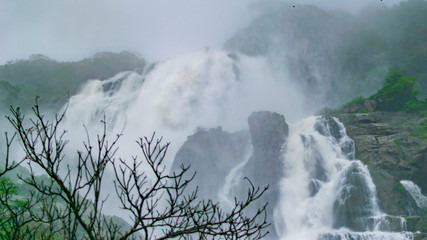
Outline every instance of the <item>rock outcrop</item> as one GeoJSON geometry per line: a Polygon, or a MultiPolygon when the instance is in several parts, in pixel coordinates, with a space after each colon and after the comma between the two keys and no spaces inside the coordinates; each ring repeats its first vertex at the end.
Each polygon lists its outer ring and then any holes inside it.
{"type": "MultiPolygon", "coordinates": [[[[278,195],[277,185],[282,176],[283,162],[281,158],[282,148],[288,134],[288,126],[283,115],[265,111],[263,112],[255,112],[248,118],[249,131],[243,131],[235,133],[230,133],[223,131],[220,127],[207,130],[201,129],[187,139],[176,155],[172,169],[177,171],[181,165],[187,166],[191,165],[193,171],[197,171],[195,180],[200,186],[199,191],[208,191],[200,194],[209,196],[216,192],[225,182],[225,178],[230,171],[240,163],[248,159],[244,159],[252,144],[252,154],[242,170],[242,176],[247,177],[257,186],[269,186],[276,189],[269,190],[270,195],[278,195]]],[[[269,198],[270,200],[277,199],[277,196],[269,198]]]]}
{"type": "Polygon", "coordinates": [[[385,213],[396,215],[415,215],[419,214],[419,210],[413,199],[409,196],[400,183],[401,180],[410,180],[420,186],[424,194],[427,193],[427,142],[423,139],[415,135],[414,132],[420,123],[427,121],[427,118],[421,118],[415,114],[400,112],[384,112],[352,113],[348,110],[347,113],[337,115],[341,121],[345,124],[348,135],[355,141],[356,151],[356,157],[368,165],[372,177],[377,189],[380,206],[385,213]]]}
{"type": "Polygon", "coordinates": [[[234,133],[223,131],[221,127],[205,130],[207,129],[200,129],[194,134],[190,136],[177,153],[171,170],[179,170],[181,165],[187,166],[191,166],[190,171],[192,173],[196,171],[195,179],[192,181],[199,186],[198,193],[201,198],[215,198],[220,188],[224,185],[226,177],[231,170],[244,160],[250,148],[250,137],[248,131],[242,131],[234,133]]]}
{"type": "MultiPolygon", "coordinates": [[[[205,130],[200,130],[188,138],[177,154],[174,161],[173,169],[178,170],[180,165],[191,165],[192,169],[197,171],[194,181],[199,185],[199,195],[203,198],[216,198],[218,193],[223,186],[230,171],[240,163],[247,161],[243,168],[239,170],[239,175],[242,179],[237,179],[238,185],[233,193],[240,199],[247,197],[248,185],[242,177],[247,177],[252,182],[254,186],[262,188],[268,185],[269,187],[268,191],[253,205],[254,209],[258,209],[268,202],[267,214],[268,222],[273,222],[273,210],[279,198],[280,190],[278,185],[283,175],[282,171],[283,169],[282,148],[288,135],[288,126],[283,115],[270,112],[265,111],[252,113],[248,120],[249,131],[243,131],[235,133],[229,133],[224,131],[220,128],[205,130]],[[252,150],[252,155],[248,155],[250,150],[252,150]]],[[[270,230],[270,238],[275,239],[273,227],[270,230]]]]}
{"type": "MultiPolygon", "coordinates": [[[[253,153],[244,167],[241,174],[248,177],[256,185],[261,187],[269,185],[268,191],[263,196],[261,200],[263,200],[256,203],[258,208],[266,202],[268,202],[267,215],[267,221],[273,223],[273,212],[279,199],[280,190],[279,185],[280,181],[283,177],[283,158],[282,160],[283,151],[282,147],[287,139],[289,131],[289,127],[285,120],[284,116],[279,114],[266,111],[252,113],[249,117],[248,121],[251,137],[253,149],[253,153]]],[[[273,227],[270,228],[270,239],[277,239],[273,227]]]]}
{"type": "MultiPolygon", "coordinates": [[[[282,176],[283,160],[281,159],[282,147],[288,135],[288,126],[283,115],[282,115],[265,111],[263,112],[256,112],[250,115],[248,120],[253,149],[253,153],[243,170],[244,175],[249,177],[259,185],[276,185],[282,176]]],[[[269,191],[274,192],[275,188],[269,191]]]]}

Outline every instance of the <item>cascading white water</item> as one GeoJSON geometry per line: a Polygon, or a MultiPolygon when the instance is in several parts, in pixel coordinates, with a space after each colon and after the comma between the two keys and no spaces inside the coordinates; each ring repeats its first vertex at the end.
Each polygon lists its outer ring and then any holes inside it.
{"type": "Polygon", "coordinates": [[[423,194],[422,193],[420,187],[413,182],[409,180],[403,180],[399,182],[403,185],[403,186],[411,195],[419,208],[423,208],[427,207],[427,196],[426,196],[423,194]]]}
{"type": "MultiPolygon", "coordinates": [[[[268,110],[283,113],[292,121],[298,120],[307,113],[296,109],[304,109],[304,100],[296,87],[285,80],[277,82],[277,77],[285,75],[275,74],[263,58],[229,54],[225,52],[211,52],[207,51],[191,54],[147,67],[142,74],[135,72],[125,72],[105,81],[97,80],[89,81],[83,88],[81,92],[70,99],[64,128],[70,129],[71,139],[79,143],[86,134],[80,125],[85,124],[90,133],[100,133],[99,122],[105,116],[109,129],[109,133],[123,133],[127,138],[121,140],[119,155],[123,157],[134,155],[136,147],[134,140],[142,136],[151,135],[154,130],[172,143],[169,154],[170,161],[188,135],[192,134],[197,127],[216,127],[220,125],[229,132],[246,128],[246,119],[253,111],[268,110]]],[[[284,156],[284,178],[281,183],[281,200],[275,212],[275,226],[281,239],[333,239],[385,239],[396,240],[411,239],[412,235],[404,231],[404,225],[394,233],[384,231],[397,229],[391,226],[390,217],[380,211],[376,198],[376,190],[366,166],[356,159],[353,141],[347,136],[344,126],[336,119],[327,119],[319,117],[310,117],[291,126],[290,134],[287,140],[284,156]]],[[[246,162],[242,162],[231,171],[219,195],[226,199],[234,184],[233,180],[246,162]]]]}
{"type": "MultiPolygon", "coordinates": [[[[404,232],[381,232],[390,228],[389,218],[379,209],[376,196],[376,190],[366,166],[358,160],[354,160],[354,143],[346,134],[344,126],[336,119],[328,119],[321,117],[310,117],[291,126],[283,157],[285,166],[284,171],[285,176],[281,183],[281,199],[275,213],[275,227],[281,239],[286,240],[300,239],[305,240],[328,239],[338,240],[345,239],[387,239],[391,240],[412,239],[412,234],[404,232]]],[[[399,229],[395,231],[402,231],[405,229],[399,229]]]]}
{"type": "Polygon", "coordinates": [[[233,201],[233,197],[236,196],[236,192],[234,192],[234,188],[237,188],[242,178],[242,172],[243,168],[248,161],[251,156],[253,151],[252,147],[248,147],[248,148],[247,152],[245,157],[244,155],[244,160],[232,169],[231,169],[229,173],[226,177],[225,182],[221,189],[219,190],[218,195],[221,202],[222,203],[229,207],[232,207],[234,203],[233,201]]]}
{"type": "Polygon", "coordinates": [[[168,142],[172,140],[178,147],[182,142],[198,126],[220,124],[216,121],[221,114],[219,107],[237,93],[237,77],[233,70],[233,59],[227,57],[225,53],[206,54],[202,52],[150,66],[143,74],[132,72],[121,73],[114,77],[105,81],[93,80],[87,83],[79,94],[70,99],[66,117],[66,128],[76,129],[75,123],[84,123],[91,132],[100,132],[99,123],[104,114],[111,133],[123,133],[128,140],[128,144],[121,144],[121,152],[130,152],[135,145],[127,146],[138,137],[149,136],[155,131],[160,135],[166,136],[168,142]]]}
{"type": "Polygon", "coordinates": [[[121,144],[120,151],[129,155],[134,153],[135,145],[134,140],[142,136],[150,136],[155,130],[158,136],[165,136],[165,140],[172,142],[170,153],[171,158],[187,137],[198,127],[215,127],[220,126],[229,131],[240,130],[246,128],[246,118],[254,111],[263,110],[280,111],[284,108],[296,118],[300,118],[303,112],[294,109],[304,109],[302,96],[292,84],[282,80],[278,81],[275,75],[265,59],[261,57],[251,57],[219,51],[205,51],[191,54],[151,65],[141,74],[134,72],[125,72],[105,81],[97,80],[91,80],[83,88],[81,92],[70,99],[66,117],[65,129],[74,129],[71,133],[78,144],[85,133],[81,126],[84,123],[89,131],[97,133],[101,131],[99,122],[105,114],[110,133],[123,133],[127,140],[121,144]]]}

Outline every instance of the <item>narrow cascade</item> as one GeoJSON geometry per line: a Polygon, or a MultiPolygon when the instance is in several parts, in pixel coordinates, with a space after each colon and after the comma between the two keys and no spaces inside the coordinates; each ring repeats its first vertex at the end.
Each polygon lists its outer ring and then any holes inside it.
{"type": "Polygon", "coordinates": [[[219,198],[222,203],[226,204],[227,207],[232,207],[234,203],[233,200],[234,202],[233,196],[236,196],[235,188],[238,188],[240,182],[242,178],[242,170],[248,161],[251,155],[253,150],[252,147],[249,147],[243,161],[233,168],[230,171],[226,177],[224,185],[221,188],[218,193],[219,198]]]}
{"type": "Polygon", "coordinates": [[[402,180],[400,182],[406,190],[407,191],[408,191],[415,201],[419,208],[423,208],[427,207],[427,196],[423,195],[421,191],[420,187],[413,182],[409,180],[402,180]]]}
{"type": "Polygon", "coordinates": [[[362,240],[377,239],[399,240],[401,239],[413,239],[413,234],[405,232],[405,223],[401,217],[388,216],[381,211],[378,205],[375,186],[372,180],[367,167],[360,161],[355,158],[354,141],[347,136],[344,125],[337,118],[317,117],[313,116],[291,126],[290,133],[284,149],[284,178],[281,183],[281,198],[280,203],[275,212],[275,227],[278,235],[284,240],[302,239],[307,240],[327,240],[358,239],[362,240]]]}

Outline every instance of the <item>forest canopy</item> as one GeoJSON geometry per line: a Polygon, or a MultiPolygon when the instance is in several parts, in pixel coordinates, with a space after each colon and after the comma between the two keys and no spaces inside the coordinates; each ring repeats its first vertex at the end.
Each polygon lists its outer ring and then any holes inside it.
{"type": "Polygon", "coordinates": [[[12,61],[0,66],[0,111],[6,112],[11,105],[30,110],[36,97],[40,97],[43,102],[57,109],[63,105],[66,101],[68,96],[76,93],[81,85],[89,79],[104,79],[112,77],[120,72],[138,69],[143,69],[146,64],[144,60],[129,52],[114,53],[106,52],[95,54],[93,57],[73,62],[59,62],[49,58],[40,54],[33,55],[27,60],[12,61]]]}

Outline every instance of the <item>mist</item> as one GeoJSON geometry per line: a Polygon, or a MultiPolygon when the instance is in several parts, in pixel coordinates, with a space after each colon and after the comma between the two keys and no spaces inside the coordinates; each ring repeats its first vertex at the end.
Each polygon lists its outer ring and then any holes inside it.
{"type": "MultiPolygon", "coordinates": [[[[53,96],[45,102],[61,105],[59,112],[66,112],[60,130],[67,130],[66,137],[69,141],[65,159],[73,163],[76,150],[82,148],[82,141],[97,142],[97,136],[104,131],[111,142],[120,134],[116,157],[128,161],[141,153],[134,141],[140,137],[156,135],[171,143],[165,162],[167,171],[180,162],[177,154],[197,133],[207,133],[208,137],[192,143],[190,150],[223,157],[217,152],[228,151],[215,146],[217,142],[225,142],[221,136],[243,135],[236,147],[244,149],[242,159],[231,159],[228,166],[211,159],[189,154],[183,156],[197,162],[192,172],[207,169],[212,176],[201,174],[202,180],[196,180],[194,186],[203,186],[203,181],[209,181],[215,188],[208,188],[210,200],[225,195],[224,202],[231,201],[232,186],[240,184],[238,179],[250,168],[252,176],[274,175],[276,202],[272,202],[277,234],[282,239],[296,239],[293,234],[308,232],[317,236],[324,230],[334,231],[332,214],[339,184],[348,178],[346,168],[356,167],[362,173],[368,189],[366,197],[374,210],[361,217],[368,219],[384,215],[376,204],[375,188],[367,167],[356,159],[354,143],[347,135],[345,127],[338,119],[311,116],[324,107],[336,107],[358,96],[368,96],[379,89],[390,67],[400,55],[387,45],[395,34],[393,25],[388,20],[398,14],[393,13],[376,25],[370,22],[379,13],[388,11],[398,0],[372,0],[352,1],[336,0],[228,1],[224,0],[204,2],[199,0],[121,1],[107,0],[58,2],[53,0],[28,2],[0,0],[0,64],[17,59],[25,59],[34,54],[42,54],[59,61],[73,61],[86,58],[98,52],[123,52],[118,54],[106,53],[78,62],[75,70],[43,57],[0,65],[0,96],[8,94],[4,99],[15,100],[28,93],[27,97],[40,93],[53,96]],[[258,123],[281,129],[283,144],[270,137],[271,131],[262,129],[266,134],[256,156],[252,126],[248,126],[248,117],[257,111],[271,111],[281,120],[279,127],[262,119],[258,123]],[[307,186],[319,183],[317,191],[325,184],[316,201],[312,201],[307,186]],[[115,68],[109,76],[100,74],[126,60],[127,69],[115,68]],[[217,168],[229,173],[224,182],[218,181],[217,168]],[[285,225],[290,226],[296,232],[279,232],[285,225]],[[83,73],[83,68],[96,69],[93,75],[83,73]],[[55,69],[47,73],[37,72],[37,68],[55,69]],[[22,82],[12,80],[12,69],[22,82]],[[64,101],[64,90],[74,91],[64,101]],[[309,219],[314,225],[305,227],[304,219],[309,219]],[[34,90],[41,83],[47,83],[39,90],[34,90]],[[287,203],[288,196],[295,196],[293,200],[287,203]],[[215,140],[215,144],[210,144],[210,135],[215,140]],[[267,175],[256,175],[263,170],[267,175]]],[[[111,196],[106,204],[106,213],[129,219],[118,207],[118,199],[111,196]]],[[[111,166],[107,169],[107,181],[111,183],[114,175],[111,166]]],[[[105,197],[111,190],[111,185],[105,185],[105,197]]],[[[54,111],[53,104],[46,104],[46,109],[54,111]]],[[[22,150],[13,153],[22,158],[22,150]]]]}
{"type": "Polygon", "coordinates": [[[0,47],[0,62],[11,60],[26,58],[31,54],[40,53],[57,60],[67,61],[80,59],[100,51],[114,51],[129,50],[138,52],[146,59],[150,61],[165,59],[207,47],[213,48],[220,48],[222,44],[233,32],[249,23],[251,16],[245,0],[229,1],[224,0],[204,2],[195,0],[181,1],[166,0],[156,1],[119,1],[53,1],[11,1],[1,0],[0,5],[0,47]]]}
{"type": "MultiPolygon", "coordinates": [[[[0,65],[11,60],[28,58],[31,54],[43,54],[54,59],[64,61],[78,60],[101,51],[115,51],[130,50],[138,53],[145,59],[149,61],[162,60],[205,48],[218,49],[222,47],[223,42],[239,29],[248,25],[253,18],[259,16],[261,10],[273,6],[276,1],[254,1],[242,0],[228,1],[224,0],[212,1],[199,1],[195,0],[177,1],[169,0],[151,1],[147,0],[139,1],[134,0],[120,1],[106,0],[86,1],[82,0],[72,1],[29,1],[20,0],[14,1],[0,0],[0,65]]],[[[294,1],[282,0],[283,3],[298,5],[305,4],[314,4],[329,9],[337,9],[355,12],[366,4],[390,5],[399,0],[377,1],[372,0],[356,1],[327,1],[312,1],[308,0],[294,1]]]]}
{"type": "MultiPolygon", "coordinates": [[[[172,128],[179,129],[178,138],[173,131],[166,131],[162,134],[171,136],[168,140],[176,143],[176,148],[198,127],[212,127],[223,126],[229,132],[247,128],[246,119],[252,111],[269,110],[284,114],[288,121],[295,122],[313,113],[325,104],[325,97],[329,98],[325,82],[332,82],[321,75],[318,86],[309,82],[300,74],[289,74],[288,62],[282,57],[289,53],[299,56],[308,51],[299,45],[288,45],[280,40],[278,44],[269,39],[261,44],[270,46],[276,44],[272,49],[280,57],[268,55],[246,57],[244,51],[237,62],[227,56],[227,52],[215,53],[223,48],[223,44],[242,29],[246,28],[261,16],[279,5],[294,5],[298,9],[305,4],[314,4],[324,9],[357,12],[367,4],[389,6],[399,1],[325,1],[248,1],[244,0],[200,2],[196,0],[178,1],[169,0],[153,1],[85,1],[59,2],[54,0],[29,2],[0,0],[0,32],[0,63],[15,59],[26,58],[31,54],[40,53],[57,60],[66,61],[81,59],[97,52],[129,50],[137,53],[149,62],[161,61],[150,74],[133,77],[122,77],[132,82],[135,77],[141,85],[147,77],[146,90],[133,91],[141,86],[115,92],[112,97],[102,90],[102,79],[82,85],[82,93],[71,97],[68,126],[74,129],[90,122],[98,122],[102,117],[99,112],[105,113],[109,117],[115,133],[121,132],[126,122],[132,137],[148,135],[152,132],[172,128]],[[139,111],[152,112],[151,119],[139,120],[139,111]],[[213,82],[218,74],[225,84],[209,86],[208,80],[213,82]],[[188,76],[181,72],[185,72],[198,81],[191,83],[185,80],[188,76]],[[210,96],[203,95],[202,90],[207,92],[216,89],[210,96]],[[241,75],[235,77],[232,72],[236,68],[241,75]],[[175,92],[175,87],[185,92],[175,92]],[[209,90],[200,89],[200,84],[209,90]],[[148,106],[148,101],[156,106],[148,106]]],[[[308,54],[307,60],[311,64],[317,56],[308,54]]],[[[328,40],[318,44],[322,48],[328,44],[328,40]]],[[[318,64],[321,68],[328,69],[324,65],[318,64]]],[[[335,31],[329,33],[334,38],[335,31]]],[[[116,78],[111,81],[123,81],[116,78]]],[[[272,27],[267,25],[263,30],[272,27]]],[[[237,41],[240,48],[242,42],[237,41]]],[[[259,36],[266,35],[260,32],[259,36]]]]}
{"type": "Polygon", "coordinates": [[[375,6],[391,6],[402,1],[403,0],[346,0],[293,0],[288,2],[290,2],[294,5],[300,5],[311,4],[316,5],[327,10],[341,10],[356,13],[362,8],[368,5],[375,6]]]}

